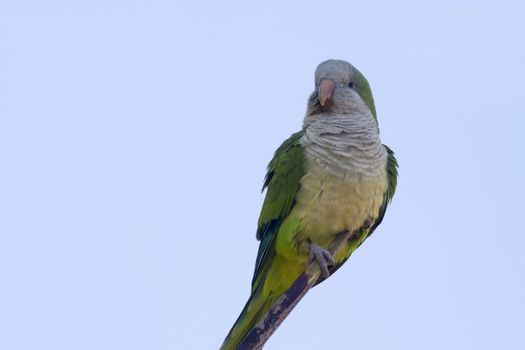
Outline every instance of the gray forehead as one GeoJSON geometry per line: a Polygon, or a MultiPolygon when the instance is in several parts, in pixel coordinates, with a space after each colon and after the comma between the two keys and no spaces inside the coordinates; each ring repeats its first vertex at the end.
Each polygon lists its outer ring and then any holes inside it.
{"type": "Polygon", "coordinates": [[[343,60],[335,60],[331,59],[323,62],[318,66],[315,72],[315,84],[318,85],[322,79],[329,79],[333,80],[337,83],[347,83],[351,81],[353,73],[353,68],[351,64],[343,60]]]}

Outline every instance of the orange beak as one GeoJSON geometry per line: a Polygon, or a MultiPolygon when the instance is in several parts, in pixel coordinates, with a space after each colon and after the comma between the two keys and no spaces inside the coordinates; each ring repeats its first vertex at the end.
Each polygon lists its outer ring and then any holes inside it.
{"type": "Polygon", "coordinates": [[[335,89],[335,83],[333,80],[327,79],[323,79],[320,84],[319,87],[318,92],[318,96],[321,106],[328,106],[331,104],[332,100],[332,95],[335,89]]]}

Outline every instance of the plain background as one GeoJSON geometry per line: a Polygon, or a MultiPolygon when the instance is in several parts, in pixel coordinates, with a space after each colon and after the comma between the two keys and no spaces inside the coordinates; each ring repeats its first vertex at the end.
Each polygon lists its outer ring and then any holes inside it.
{"type": "Polygon", "coordinates": [[[348,59],[368,77],[375,96],[383,141],[396,151],[400,165],[399,188],[381,227],[331,279],[311,291],[266,345],[268,349],[525,349],[524,179],[525,7],[522,1],[385,1],[291,2],[87,1],[0,1],[0,349],[217,349],[247,299],[257,246],[255,229],[262,199],[260,191],[267,163],[280,143],[301,126],[307,98],[313,88],[313,72],[318,63],[328,58],[348,59]]]}

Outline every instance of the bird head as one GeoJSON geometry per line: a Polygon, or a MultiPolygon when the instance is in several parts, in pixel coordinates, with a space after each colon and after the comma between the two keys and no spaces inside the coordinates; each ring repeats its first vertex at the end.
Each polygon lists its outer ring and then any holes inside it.
{"type": "Polygon", "coordinates": [[[365,77],[351,64],[343,60],[335,60],[331,59],[320,63],[315,72],[315,90],[311,95],[308,102],[307,116],[311,116],[323,113],[351,114],[353,111],[364,108],[368,109],[376,119],[376,113],[373,98],[369,84],[365,77]]]}

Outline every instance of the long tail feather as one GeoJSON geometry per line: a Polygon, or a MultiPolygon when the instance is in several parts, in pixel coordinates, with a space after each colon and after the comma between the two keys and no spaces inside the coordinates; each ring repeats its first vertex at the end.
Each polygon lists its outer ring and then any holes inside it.
{"type": "Polygon", "coordinates": [[[221,350],[235,350],[244,338],[249,332],[265,315],[275,301],[276,297],[268,298],[263,297],[261,290],[262,288],[260,287],[254,290],[233,326],[226,337],[220,349],[221,350]]]}

